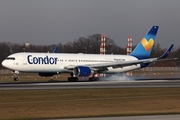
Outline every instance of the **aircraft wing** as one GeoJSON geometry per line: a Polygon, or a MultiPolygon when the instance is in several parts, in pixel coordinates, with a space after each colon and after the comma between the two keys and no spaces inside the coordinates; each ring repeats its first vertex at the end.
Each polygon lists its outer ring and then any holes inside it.
{"type": "MultiPolygon", "coordinates": [[[[164,53],[163,55],[158,58],[152,58],[139,60],[123,61],[118,61],[106,63],[91,64],[81,65],[82,66],[86,66],[91,68],[92,69],[96,69],[105,70],[109,67],[116,68],[122,68],[128,66],[140,64],[149,64],[161,61],[171,60],[175,60],[178,58],[165,58],[168,56],[174,45],[172,44],[164,53]]],[[[66,69],[70,69],[69,70],[74,68],[75,67],[77,66],[71,65],[70,66],[66,66],[66,69]]]]}
{"type": "Polygon", "coordinates": [[[118,68],[122,68],[128,66],[140,64],[152,63],[156,60],[158,59],[154,58],[153,59],[139,60],[124,61],[115,62],[105,63],[90,65],[89,66],[89,67],[98,69],[102,68],[106,69],[105,68],[109,67],[118,68]]]}

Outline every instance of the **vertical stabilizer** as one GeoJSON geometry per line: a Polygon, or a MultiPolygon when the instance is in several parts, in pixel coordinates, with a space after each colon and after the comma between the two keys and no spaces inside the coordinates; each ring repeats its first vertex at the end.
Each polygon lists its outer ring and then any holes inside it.
{"type": "Polygon", "coordinates": [[[159,26],[153,26],[149,31],[140,42],[135,48],[133,51],[130,55],[131,55],[139,59],[145,59],[149,58],[152,50],[152,48],[154,44],[156,36],[159,26]]]}

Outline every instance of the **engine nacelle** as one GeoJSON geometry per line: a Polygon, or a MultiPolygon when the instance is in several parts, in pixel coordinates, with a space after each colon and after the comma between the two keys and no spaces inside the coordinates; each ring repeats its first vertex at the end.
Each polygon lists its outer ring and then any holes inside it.
{"type": "Polygon", "coordinates": [[[39,76],[46,77],[50,77],[58,73],[48,73],[44,72],[46,73],[39,73],[38,72],[39,76]]]}
{"type": "Polygon", "coordinates": [[[83,77],[87,77],[88,76],[91,74],[92,74],[92,72],[90,68],[85,66],[79,66],[75,67],[73,71],[75,76],[83,77]]]}

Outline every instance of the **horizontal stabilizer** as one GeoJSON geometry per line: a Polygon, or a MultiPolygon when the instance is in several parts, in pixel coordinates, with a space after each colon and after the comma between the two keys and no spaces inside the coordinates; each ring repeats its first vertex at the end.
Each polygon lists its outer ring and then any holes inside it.
{"type": "Polygon", "coordinates": [[[165,52],[162,56],[157,59],[163,59],[167,57],[171,51],[174,45],[175,44],[171,44],[171,45],[165,52]]]}

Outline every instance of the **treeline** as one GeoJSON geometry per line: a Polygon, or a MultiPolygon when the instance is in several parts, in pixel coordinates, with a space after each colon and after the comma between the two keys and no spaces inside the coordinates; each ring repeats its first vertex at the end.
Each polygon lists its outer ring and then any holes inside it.
{"type": "MultiPolygon", "coordinates": [[[[27,46],[24,44],[13,43],[5,42],[0,42],[0,50],[1,48],[0,55],[0,62],[1,62],[9,55],[13,53],[20,52],[53,52],[54,49],[57,45],[59,48],[58,52],[61,53],[75,53],[94,54],[99,54],[100,52],[100,45],[101,35],[99,34],[94,34],[94,35],[86,37],[80,37],[79,39],[75,40],[72,42],[68,42],[65,44],[59,43],[58,45],[54,44],[50,45],[32,45],[27,46]]],[[[111,38],[106,38],[106,54],[126,54],[126,46],[124,47],[120,47],[115,44],[114,40],[110,39],[111,38]]],[[[180,66],[180,57],[179,52],[180,54],[180,48],[176,49],[173,49],[173,50],[169,56],[170,57],[174,57],[179,58],[178,60],[174,61],[169,61],[159,62],[153,65],[154,66],[172,66],[172,67],[176,66],[180,66]]],[[[151,57],[158,57],[162,55],[166,49],[161,49],[160,45],[157,42],[154,47],[152,52],[151,57]]],[[[1,64],[0,67],[1,70],[3,68],[1,64]]]]}

